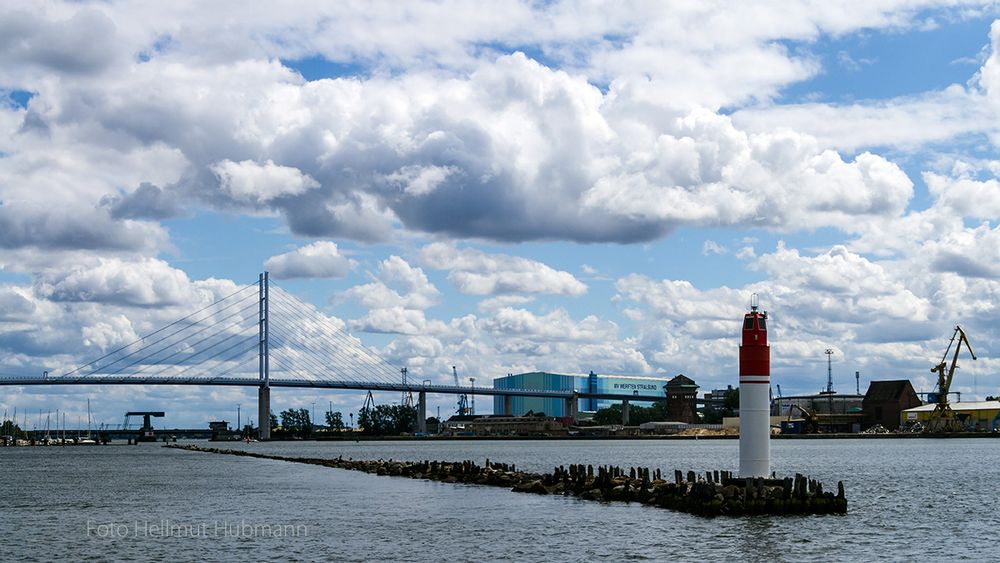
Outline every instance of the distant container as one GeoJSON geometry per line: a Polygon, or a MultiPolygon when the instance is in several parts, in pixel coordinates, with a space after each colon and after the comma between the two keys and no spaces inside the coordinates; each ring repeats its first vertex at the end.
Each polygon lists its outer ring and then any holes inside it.
{"type": "Polygon", "coordinates": [[[782,421],[780,426],[782,434],[801,434],[803,421],[799,420],[786,420],[782,421]]]}

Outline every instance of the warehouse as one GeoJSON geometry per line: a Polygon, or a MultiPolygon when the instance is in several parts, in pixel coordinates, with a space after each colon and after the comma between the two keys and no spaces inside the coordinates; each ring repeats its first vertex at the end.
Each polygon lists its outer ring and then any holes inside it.
{"type": "MultiPolygon", "coordinates": [[[[969,430],[992,431],[1000,427],[1000,401],[981,401],[977,402],[965,402],[951,403],[950,406],[955,415],[965,426],[969,430]]],[[[901,425],[907,426],[917,422],[926,425],[936,405],[932,403],[901,411],[901,425]]]]}
{"type": "MultiPolygon", "coordinates": [[[[586,375],[558,374],[543,372],[531,372],[496,378],[493,383],[494,389],[523,389],[557,391],[570,391],[613,394],[625,397],[636,394],[665,396],[664,387],[670,379],[656,377],[599,375],[592,372],[586,375]]],[[[565,416],[565,401],[557,398],[525,397],[512,397],[512,416],[522,416],[529,411],[556,417],[565,416]]],[[[616,402],[610,400],[580,399],[579,411],[590,412],[609,407],[616,402]]],[[[503,397],[497,395],[494,399],[494,413],[504,413],[503,397]]],[[[636,402],[632,405],[646,407],[651,406],[650,402],[636,402]]]]}
{"type": "Polygon", "coordinates": [[[889,380],[885,381],[872,381],[863,400],[863,416],[862,427],[866,429],[874,426],[880,425],[889,430],[897,430],[900,424],[901,412],[908,409],[920,406],[921,402],[909,380],[889,380]]]}

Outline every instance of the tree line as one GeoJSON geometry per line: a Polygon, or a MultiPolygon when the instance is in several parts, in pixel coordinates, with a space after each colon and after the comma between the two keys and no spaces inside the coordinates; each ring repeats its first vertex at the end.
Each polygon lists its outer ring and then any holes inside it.
{"type": "MultiPolygon", "coordinates": [[[[731,388],[726,390],[721,406],[706,406],[702,413],[701,422],[708,424],[721,424],[724,417],[736,416],[739,408],[739,388],[731,388]]],[[[630,425],[640,425],[644,423],[664,421],[668,420],[666,401],[659,401],[648,407],[630,405],[629,412],[630,425]]],[[[616,403],[607,408],[597,410],[594,415],[593,422],[598,425],[619,425],[622,421],[622,403],[616,403]]]]}
{"type": "MultiPolygon", "coordinates": [[[[357,423],[360,433],[364,435],[399,435],[416,431],[417,424],[417,410],[415,406],[397,405],[377,405],[359,410],[357,423]]],[[[341,411],[326,411],[325,416],[326,427],[319,427],[312,422],[309,409],[289,409],[282,411],[278,417],[272,411],[270,418],[273,436],[300,437],[311,437],[318,430],[333,432],[342,432],[348,428],[341,411]]]]}

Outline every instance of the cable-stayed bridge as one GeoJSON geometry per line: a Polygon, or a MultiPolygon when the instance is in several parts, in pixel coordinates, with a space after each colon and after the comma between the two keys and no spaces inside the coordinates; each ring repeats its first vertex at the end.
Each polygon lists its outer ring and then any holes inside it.
{"type": "MultiPolygon", "coordinates": [[[[392,365],[314,307],[269,282],[267,273],[262,273],[256,282],[242,287],[216,301],[83,365],[59,375],[46,374],[41,377],[0,377],[0,385],[229,385],[257,387],[261,439],[269,439],[270,387],[311,388],[409,392],[418,394],[418,431],[426,431],[426,393],[546,397],[566,400],[568,413],[575,413],[579,398],[643,401],[662,400],[662,396],[630,395],[523,389],[510,389],[434,384],[429,380],[413,383],[407,381],[405,368],[392,365]]],[[[505,412],[510,413],[510,400],[505,400],[505,412]]]]}

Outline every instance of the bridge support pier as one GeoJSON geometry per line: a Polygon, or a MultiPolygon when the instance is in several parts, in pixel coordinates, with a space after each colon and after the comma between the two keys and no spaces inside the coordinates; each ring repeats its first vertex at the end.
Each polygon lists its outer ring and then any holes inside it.
{"type": "Polygon", "coordinates": [[[629,400],[622,400],[622,426],[628,426],[630,422],[630,413],[629,409],[630,405],[629,400]]]}
{"type": "Polygon", "coordinates": [[[269,386],[263,385],[258,388],[258,412],[259,428],[258,439],[262,441],[270,440],[270,390],[269,386]]]}
{"type": "Polygon", "coordinates": [[[578,408],[579,396],[575,393],[571,398],[565,399],[564,416],[572,418],[573,421],[576,422],[578,418],[578,408]]]}
{"type": "MultiPolygon", "coordinates": [[[[509,395],[505,395],[503,398],[503,415],[508,416],[513,416],[513,397],[509,395]]],[[[1000,416],[1000,414],[997,415],[1000,416]]]]}
{"type": "Polygon", "coordinates": [[[419,391],[418,396],[417,419],[417,432],[426,434],[427,430],[427,421],[426,408],[427,404],[426,397],[426,391],[419,391]]]}

